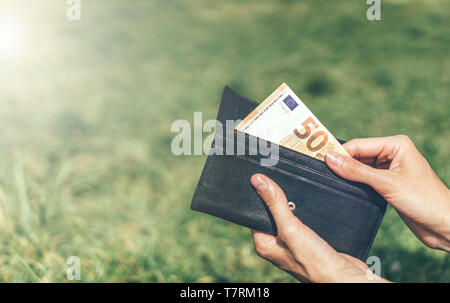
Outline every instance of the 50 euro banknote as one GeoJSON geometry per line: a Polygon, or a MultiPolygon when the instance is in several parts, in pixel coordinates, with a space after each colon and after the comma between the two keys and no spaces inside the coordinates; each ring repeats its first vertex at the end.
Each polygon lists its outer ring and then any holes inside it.
{"type": "Polygon", "coordinates": [[[234,129],[277,144],[323,161],[327,152],[332,151],[345,155],[349,155],[345,149],[286,84],[284,83],[279,87],[243,120],[234,129]]]}

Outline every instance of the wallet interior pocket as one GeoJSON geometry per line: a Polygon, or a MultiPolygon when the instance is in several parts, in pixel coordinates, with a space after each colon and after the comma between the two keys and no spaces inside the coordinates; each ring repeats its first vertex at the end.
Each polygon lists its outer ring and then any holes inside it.
{"type": "Polygon", "coordinates": [[[325,187],[343,194],[347,194],[359,199],[363,203],[375,204],[382,210],[386,207],[386,202],[370,187],[364,184],[359,183],[346,180],[333,173],[324,162],[304,154],[298,152],[235,130],[227,130],[223,136],[221,133],[216,133],[216,139],[212,146],[217,150],[218,148],[222,150],[221,154],[226,154],[225,146],[231,141],[232,148],[230,152],[237,157],[243,157],[262,167],[263,160],[272,157],[273,161],[265,161],[271,163],[276,163],[271,168],[282,171],[286,174],[291,174],[296,178],[315,184],[320,187],[325,187]],[[265,152],[261,152],[260,145],[267,146],[271,146],[270,151],[276,150],[278,152],[266,155],[267,147],[265,152]],[[221,148],[215,145],[216,140],[221,142],[221,148]]]}

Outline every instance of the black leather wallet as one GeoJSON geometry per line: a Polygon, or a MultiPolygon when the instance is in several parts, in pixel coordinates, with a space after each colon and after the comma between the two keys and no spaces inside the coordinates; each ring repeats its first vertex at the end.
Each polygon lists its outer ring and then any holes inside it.
{"type": "MultiPolygon", "coordinates": [[[[276,226],[268,209],[250,183],[251,176],[256,173],[265,174],[279,184],[285,193],[292,206],[294,215],[318,234],[339,252],[349,254],[364,261],[371,246],[385,212],[387,202],[369,186],[345,180],[334,174],[324,162],[289,149],[279,146],[277,164],[273,166],[260,166],[260,159],[274,156],[263,153],[258,148],[250,153],[250,142],[256,138],[225,127],[223,132],[216,128],[215,139],[211,147],[217,150],[217,142],[221,142],[225,149],[227,142],[232,142],[233,155],[212,154],[208,156],[192,200],[191,209],[205,213],[257,230],[276,235],[276,226]],[[237,146],[243,142],[236,139],[237,135],[245,136],[245,146],[237,146]],[[237,148],[245,148],[246,152],[243,156],[236,153],[237,148]]],[[[236,120],[244,118],[259,104],[233,92],[229,87],[225,87],[221,102],[217,120],[225,126],[227,120],[236,120]]]]}

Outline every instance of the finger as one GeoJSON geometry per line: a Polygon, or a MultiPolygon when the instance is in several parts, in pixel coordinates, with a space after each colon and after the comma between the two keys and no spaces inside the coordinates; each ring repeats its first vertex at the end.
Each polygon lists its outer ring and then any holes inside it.
{"type": "Polygon", "coordinates": [[[331,151],[326,154],[325,161],[331,170],[343,178],[348,180],[367,184],[371,186],[377,191],[382,194],[392,186],[392,176],[390,171],[381,169],[377,169],[364,164],[357,160],[347,156],[331,151]]]}
{"type": "Polygon", "coordinates": [[[377,158],[358,158],[360,159],[356,159],[363,163],[368,165],[372,167],[376,167],[376,164],[377,158]]]}
{"type": "Polygon", "coordinates": [[[402,219],[409,228],[417,237],[419,239],[426,245],[431,248],[440,249],[439,245],[441,236],[437,233],[430,229],[426,226],[419,224],[415,222],[409,217],[401,212],[397,210],[398,213],[402,219]]]}
{"type": "Polygon", "coordinates": [[[298,220],[293,214],[288,205],[287,199],[282,189],[272,180],[266,176],[262,174],[256,174],[251,177],[251,183],[255,188],[268,207],[273,217],[276,224],[278,230],[282,229],[286,224],[291,224],[298,220]]]}
{"type": "Polygon", "coordinates": [[[382,137],[378,138],[371,138],[353,139],[343,144],[344,147],[347,151],[352,157],[360,159],[365,158],[375,158],[379,155],[385,150],[387,146],[389,146],[393,144],[394,137],[382,137]]]}
{"type": "Polygon", "coordinates": [[[256,251],[259,256],[271,262],[279,267],[284,270],[300,275],[300,277],[304,277],[306,273],[304,269],[301,265],[297,264],[292,254],[283,242],[277,237],[258,231],[252,230],[252,235],[255,248],[256,251]]]}
{"type": "Polygon", "coordinates": [[[348,262],[360,269],[361,271],[366,272],[366,271],[368,268],[367,264],[356,258],[352,256],[347,254],[341,253],[340,255],[348,262]]]}
{"type": "Polygon", "coordinates": [[[252,184],[256,189],[258,193],[265,202],[271,212],[277,227],[278,234],[283,242],[292,250],[292,246],[305,247],[305,243],[295,244],[298,242],[306,238],[306,239],[315,241],[314,236],[310,235],[314,232],[307,227],[294,215],[290,209],[285,195],[283,191],[273,180],[262,174],[254,174],[251,179],[252,184]]]}
{"type": "Polygon", "coordinates": [[[314,268],[314,270],[309,272],[309,276],[319,271],[318,268],[321,268],[323,260],[329,260],[331,265],[336,265],[340,258],[336,251],[324,240],[313,231],[305,225],[293,214],[289,208],[285,194],[277,184],[269,178],[261,174],[256,174],[251,177],[251,182],[258,192],[269,208],[275,221],[280,239],[284,242],[294,256],[296,261],[303,265],[306,268],[314,268]]]}
{"type": "Polygon", "coordinates": [[[266,259],[275,260],[273,259],[278,259],[283,256],[288,252],[287,248],[283,242],[279,240],[276,236],[262,232],[254,230],[252,230],[252,236],[256,251],[260,256],[266,259]]]}

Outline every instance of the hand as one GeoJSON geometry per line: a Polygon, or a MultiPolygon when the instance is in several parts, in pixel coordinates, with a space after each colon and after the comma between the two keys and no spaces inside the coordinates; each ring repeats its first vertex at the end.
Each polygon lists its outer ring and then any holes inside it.
{"type": "Polygon", "coordinates": [[[388,203],[394,207],[407,225],[423,243],[430,247],[450,251],[450,191],[436,175],[425,159],[416,148],[413,142],[406,135],[381,138],[353,139],[343,145],[353,158],[343,156],[329,151],[325,160],[330,169],[340,176],[349,180],[368,184],[384,197],[388,203]]]}
{"type": "Polygon", "coordinates": [[[321,282],[387,282],[374,274],[365,263],[349,255],[339,253],[313,231],[305,225],[291,212],[285,195],[281,188],[271,179],[261,174],[256,174],[251,177],[251,182],[270,210],[275,221],[278,233],[278,237],[257,231],[252,231],[254,244],[258,254],[302,281],[321,282]]]}

